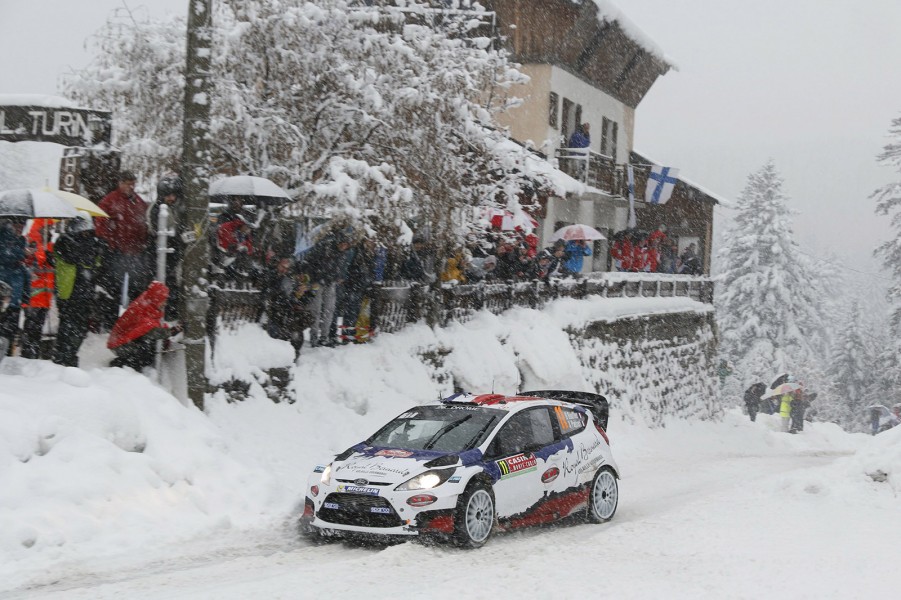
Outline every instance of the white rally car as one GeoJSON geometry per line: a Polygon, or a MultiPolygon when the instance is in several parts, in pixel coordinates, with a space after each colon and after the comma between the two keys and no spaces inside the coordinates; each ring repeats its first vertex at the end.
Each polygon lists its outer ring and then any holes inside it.
{"type": "Polygon", "coordinates": [[[407,410],[364,441],[339,454],[331,463],[317,466],[308,483],[300,529],[309,535],[370,536],[400,536],[431,535],[450,539],[462,546],[477,547],[485,543],[493,532],[555,521],[579,513],[592,523],[606,522],[614,516],[618,500],[618,472],[605,431],[609,405],[602,396],[582,392],[538,391],[512,396],[455,394],[438,404],[420,406],[407,410]]]}

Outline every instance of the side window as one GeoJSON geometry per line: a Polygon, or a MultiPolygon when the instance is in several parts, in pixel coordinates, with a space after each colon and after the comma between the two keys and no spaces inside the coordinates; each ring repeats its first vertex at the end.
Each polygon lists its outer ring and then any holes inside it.
{"type": "Polygon", "coordinates": [[[574,128],[574,103],[567,98],[564,98],[562,104],[562,118],[561,133],[564,137],[564,146],[566,146],[574,128]]]}
{"type": "Polygon", "coordinates": [[[544,407],[540,407],[527,410],[514,415],[501,429],[489,448],[488,457],[496,458],[518,454],[527,451],[532,451],[554,443],[554,433],[549,411],[544,407]]]}
{"type": "Polygon", "coordinates": [[[617,157],[617,149],[618,127],[618,123],[614,121],[612,124],[611,134],[610,138],[611,142],[610,156],[616,161],[617,157]]]}
{"type": "Polygon", "coordinates": [[[548,124],[552,127],[557,128],[558,120],[559,102],[559,98],[558,94],[554,92],[550,92],[549,99],[548,124]]]}
{"type": "Polygon", "coordinates": [[[536,449],[553,444],[555,440],[550,414],[547,408],[542,407],[529,410],[523,413],[528,416],[531,425],[533,445],[531,449],[536,449]]]}
{"type": "Polygon", "coordinates": [[[609,138],[610,120],[606,117],[602,118],[601,134],[601,138],[600,151],[602,155],[609,156],[608,152],[609,148],[609,138]]]}
{"type": "Polygon", "coordinates": [[[562,438],[567,438],[583,430],[587,424],[588,418],[587,414],[568,408],[558,406],[553,409],[562,438]]]}

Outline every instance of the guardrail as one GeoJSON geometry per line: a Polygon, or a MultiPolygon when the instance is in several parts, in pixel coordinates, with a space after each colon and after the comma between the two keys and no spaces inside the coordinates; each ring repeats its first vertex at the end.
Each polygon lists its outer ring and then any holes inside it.
{"type": "MultiPolygon", "coordinates": [[[[487,310],[497,315],[517,305],[539,309],[549,301],[562,297],[583,298],[593,295],[611,298],[686,297],[704,303],[713,303],[713,281],[708,278],[682,275],[610,272],[590,274],[586,277],[554,280],[547,282],[496,282],[455,285],[443,284],[437,287],[406,281],[388,281],[377,284],[370,290],[371,306],[371,325],[376,332],[391,333],[399,331],[409,324],[424,319],[430,323],[444,326],[453,321],[466,322],[479,310],[487,310]]],[[[207,324],[211,347],[215,346],[216,332],[240,323],[261,321],[264,308],[263,293],[249,287],[211,286],[209,290],[210,302],[207,324]]]]}

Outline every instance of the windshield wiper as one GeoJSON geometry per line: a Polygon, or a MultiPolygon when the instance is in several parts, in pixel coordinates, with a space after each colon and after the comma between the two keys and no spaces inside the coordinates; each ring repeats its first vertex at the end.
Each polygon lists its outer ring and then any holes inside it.
{"type": "Polygon", "coordinates": [[[469,450],[475,447],[485,434],[493,425],[496,421],[497,417],[492,416],[484,426],[477,432],[475,436],[469,440],[463,449],[465,450],[469,450]]]}
{"type": "Polygon", "coordinates": [[[444,426],[435,433],[427,442],[423,447],[425,449],[431,449],[438,440],[444,435],[461,424],[470,419],[473,415],[468,415],[463,418],[456,421],[453,421],[444,426]]]}

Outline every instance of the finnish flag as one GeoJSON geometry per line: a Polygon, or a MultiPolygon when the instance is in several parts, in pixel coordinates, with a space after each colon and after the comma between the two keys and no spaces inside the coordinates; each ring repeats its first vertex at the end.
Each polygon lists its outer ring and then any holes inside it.
{"type": "Polygon", "coordinates": [[[669,167],[653,166],[648,177],[645,195],[645,201],[650,204],[664,204],[669,200],[673,190],[677,181],[678,169],[669,167]]]}

